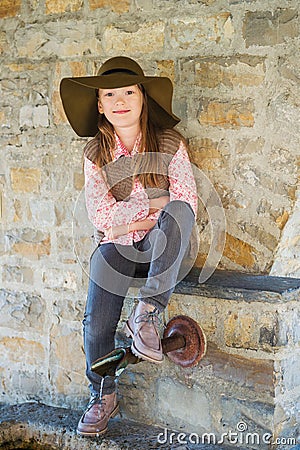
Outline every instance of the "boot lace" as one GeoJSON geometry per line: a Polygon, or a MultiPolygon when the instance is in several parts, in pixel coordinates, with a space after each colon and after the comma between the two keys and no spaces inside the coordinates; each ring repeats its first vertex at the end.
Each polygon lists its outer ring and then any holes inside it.
{"type": "Polygon", "coordinates": [[[101,412],[105,410],[106,402],[105,397],[104,399],[103,394],[104,376],[101,380],[100,391],[99,389],[99,394],[92,393],[91,396],[90,400],[87,406],[87,413],[94,405],[98,405],[98,410],[97,412],[99,417],[101,416],[101,412]]]}
{"type": "Polygon", "coordinates": [[[162,323],[162,321],[160,317],[159,316],[159,312],[156,308],[152,311],[146,311],[139,315],[135,318],[135,323],[143,323],[141,322],[148,323],[152,323],[153,325],[160,326],[162,323]]]}

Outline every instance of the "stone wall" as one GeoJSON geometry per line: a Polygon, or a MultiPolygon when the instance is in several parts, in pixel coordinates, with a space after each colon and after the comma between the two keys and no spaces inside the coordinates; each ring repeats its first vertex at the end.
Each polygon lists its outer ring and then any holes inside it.
{"type": "MultiPolygon", "coordinates": [[[[209,177],[220,197],[227,217],[226,242],[220,267],[260,273],[272,271],[278,275],[300,276],[299,255],[299,233],[291,236],[299,217],[299,205],[296,201],[299,175],[299,57],[299,6],[297,0],[184,0],[180,1],[148,0],[2,0],[0,4],[0,41],[1,87],[0,95],[1,145],[0,173],[1,229],[0,249],[1,269],[1,361],[2,397],[4,401],[35,399],[57,404],[74,405],[86,396],[81,328],[86,291],[91,229],[87,221],[83,201],[82,149],[86,141],[76,136],[66,121],[59,97],[59,84],[62,77],[92,75],[103,61],[114,55],[125,54],[139,61],[147,74],[167,75],[175,82],[174,111],[183,119],[178,128],[189,138],[192,162],[209,177]]],[[[210,226],[208,215],[202,209],[199,219],[201,247],[197,263],[202,264],[209,248],[210,226]]]]}

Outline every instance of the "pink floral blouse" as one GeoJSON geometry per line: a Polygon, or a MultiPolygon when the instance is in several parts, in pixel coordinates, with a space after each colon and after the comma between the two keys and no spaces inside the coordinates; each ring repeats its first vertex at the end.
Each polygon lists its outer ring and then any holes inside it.
{"type": "MultiPolygon", "coordinates": [[[[85,194],[87,211],[89,219],[96,228],[106,234],[107,230],[112,226],[127,224],[146,219],[156,222],[160,213],[159,211],[149,215],[149,199],[141,183],[136,176],[132,191],[129,199],[125,201],[117,201],[113,195],[109,192],[109,188],[99,168],[91,161],[85,157],[84,162],[85,186],[85,194]]],[[[173,157],[168,167],[168,177],[170,185],[169,189],[170,201],[175,200],[181,200],[190,203],[196,217],[197,211],[197,194],[196,185],[188,155],[187,150],[183,142],[181,142],[177,151],[173,157]]],[[[123,156],[130,158],[138,152],[139,142],[138,138],[131,153],[129,153],[127,149],[116,135],[116,147],[114,151],[114,161],[123,156]]],[[[119,237],[112,241],[118,244],[129,245],[142,239],[148,231],[144,230],[140,231],[135,231],[119,237]]],[[[105,235],[101,243],[113,242],[105,235]]]]}

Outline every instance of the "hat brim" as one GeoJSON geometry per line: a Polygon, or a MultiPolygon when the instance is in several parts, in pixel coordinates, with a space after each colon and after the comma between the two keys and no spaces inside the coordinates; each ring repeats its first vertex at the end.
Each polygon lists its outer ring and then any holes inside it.
{"type": "Polygon", "coordinates": [[[110,89],[142,84],[148,95],[148,102],[149,116],[155,125],[162,128],[173,128],[181,120],[172,113],[172,103],[173,87],[169,78],[165,77],[150,77],[139,75],[131,75],[124,73],[120,74],[100,75],[92,77],[84,77],[66,78],[62,79],[60,86],[60,93],[64,109],[69,122],[76,134],[82,137],[94,137],[98,131],[98,112],[97,99],[95,93],[95,88],[110,89]]]}

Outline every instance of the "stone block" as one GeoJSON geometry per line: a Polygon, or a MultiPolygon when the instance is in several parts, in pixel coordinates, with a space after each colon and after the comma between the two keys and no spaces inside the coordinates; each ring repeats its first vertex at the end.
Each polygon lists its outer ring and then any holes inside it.
{"type": "Polygon", "coordinates": [[[75,172],[73,176],[74,184],[74,188],[77,190],[81,191],[83,189],[84,185],[84,175],[83,173],[79,173],[75,172]]]}
{"type": "Polygon", "coordinates": [[[247,12],[245,16],[243,27],[243,36],[246,43],[246,47],[249,47],[253,45],[264,46],[271,46],[283,43],[290,39],[296,38],[299,34],[299,12],[295,9],[279,8],[274,11],[261,11],[247,12]]]}
{"type": "Polygon", "coordinates": [[[32,268],[23,266],[4,265],[3,270],[3,281],[4,281],[8,283],[19,283],[31,285],[33,282],[33,276],[34,272],[33,272],[32,268]]]}
{"type": "Polygon", "coordinates": [[[262,350],[264,354],[273,353],[278,353],[280,349],[299,343],[299,334],[294,330],[298,329],[295,325],[299,319],[299,311],[294,311],[293,305],[283,307],[279,310],[271,306],[261,305],[257,302],[255,307],[251,311],[242,306],[238,309],[229,306],[229,312],[222,311],[225,317],[218,322],[219,327],[224,319],[224,343],[229,347],[257,350],[262,350]]]}
{"type": "Polygon", "coordinates": [[[219,44],[232,37],[233,32],[231,14],[228,12],[223,12],[213,16],[201,16],[192,19],[188,17],[176,18],[171,22],[169,27],[170,37],[170,45],[172,49],[183,51],[198,51],[200,45],[205,47],[211,43],[219,44]]]}
{"type": "Polygon", "coordinates": [[[9,238],[9,251],[14,252],[27,258],[35,260],[49,255],[51,250],[51,244],[50,235],[39,231],[27,228],[13,231],[9,238]]]}
{"type": "Polygon", "coordinates": [[[190,389],[171,378],[160,379],[157,384],[158,394],[157,400],[158,402],[158,416],[161,422],[167,423],[169,427],[173,427],[176,429],[184,429],[190,432],[201,429],[207,430],[211,429],[211,419],[210,414],[211,410],[210,405],[210,401],[203,391],[195,387],[190,389]]]}
{"type": "Polygon", "coordinates": [[[269,445],[272,440],[272,420],[274,412],[274,405],[256,401],[245,400],[242,398],[232,398],[225,395],[221,398],[222,418],[221,420],[224,433],[228,433],[225,442],[232,445],[237,444],[243,448],[259,449],[267,450],[271,447],[269,445]]]}
{"type": "Polygon", "coordinates": [[[254,123],[254,105],[252,100],[221,101],[213,100],[204,100],[202,106],[202,110],[199,116],[199,121],[201,125],[209,125],[217,127],[239,129],[243,127],[253,127],[254,123]]]}
{"type": "Polygon", "coordinates": [[[5,373],[5,388],[2,388],[1,393],[1,399],[2,403],[10,403],[12,398],[16,397],[16,401],[23,402],[43,402],[45,398],[49,395],[49,391],[47,388],[47,376],[41,367],[30,370],[30,367],[29,370],[24,369],[10,373],[9,371],[5,373]]]}
{"type": "Polygon", "coordinates": [[[204,58],[195,63],[195,83],[202,87],[215,88],[218,86],[223,85],[232,88],[239,86],[258,86],[264,81],[265,73],[264,58],[246,55],[242,55],[237,57],[219,58],[204,58]]]}
{"type": "Polygon", "coordinates": [[[120,2],[119,0],[89,0],[89,5],[91,10],[94,10],[100,8],[108,8],[117,13],[120,14],[128,12],[130,7],[130,0],[124,0],[120,2]]]}
{"type": "Polygon", "coordinates": [[[40,296],[24,292],[18,292],[2,289],[0,292],[0,323],[1,327],[8,327],[18,331],[26,332],[30,329],[34,332],[43,332],[45,325],[47,312],[44,299],[40,296]]]}
{"type": "Polygon", "coordinates": [[[256,252],[254,247],[238,238],[233,236],[226,232],[226,240],[223,255],[230,260],[244,268],[251,269],[255,266],[255,256],[256,252]]]}
{"type": "Polygon", "coordinates": [[[78,282],[76,273],[72,271],[53,268],[54,269],[48,268],[47,271],[43,272],[42,279],[45,287],[49,288],[53,290],[61,290],[65,289],[75,291],[77,287],[78,282]]]}
{"type": "Polygon", "coordinates": [[[74,395],[74,393],[81,395],[86,391],[85,368],[85,359],[82,347],[82,332],[80,322],[71,324],[62,320],[60,324],[52,326],[50,337],[51,344],[50,355],[50,381],[55,390],[55,397],[74,395]]]}
{"type": "Polygon", "coordinates": [[[225,344],[230,347],[234,347],[252,349],[257,349],[257,343],[258,339],[256,335],[255,320],[253,316],[249,314],[245,315],[234,313],[228,313],[228,315],[224,322],[224,332],[225,344]]]}
{"type": "Polygon", "coordinates": [[[227,353],[220,350],[215,344],[209,344],[207,354],[200,364],[199,368],[203,369],[206,368],[211,368],[211,374],[218,379],[230,383],[232,389],[236,391],[241,388],[244,388],[243,395],[245,396],[246,390],[250,390],[247,392],[250,399],[252,391],[256,397],[265,398],[269,398],[270,402],[271,402],[274,395],[274,385],[273,381],[274,373],[274,360],[256,359],[227,353]]]}
{"type": "Polygon", "coordinates": [[[55,211],[54,202],[50,200],[39,200],[33,199],[29,201],[30,212],[32,217],[32,221],[39,225],[40,227],[47,226],[54,226],[56,222],[56,216],[55,211]]]}
{"type": "Polygon", "coordinates": [[[278,362],[275,367],[279,372],[280,377],[279,380],[278,385],[280,389],[280,394],[289,393],[295,391],[300,385],[300,355],[298,349],[291,354],[287,357],[281,360],[279,365],[278,362]]]}
{"type": "Polygon", "coordinates": [[[49,127],[49,115],[48,106],[46,105],[38,105],[33,108],[33,120],[32,120],[34,129],[35,128],[42,127],[49,127]]]}
{"type": "Polygon", "coordinates": [[[61,100],[59,92],[54,91],[52,95],[52,99],[53,117],[53,123],[57,125],[63,123],[67,123],[67,118],[64,111],[61,100]]]}
{"type": "Polygon", "coordinates": [[[83,4],[83,0],[46,0],[46,14],[59,14],[67,12],[75,12],[81,9],[81,8],[83,4]]]}
{"type": "Polygon", "coordinates": [[[41,343],[28,339],[21,337],[0,337],[1,359],[0,364],[4,367],[11,367],[12,364],[15,364],[20,367],[37,366],[43,366],[45,363],[46,352],[44,347],[41,343]]]}
{"type": "Polygon", "coordinates": [[[0,31],[0,54],[4,53],[7,48],[7,41],[6,32],[2,31],[0,31]]]}
{"type": "Polygon", "coordinates": [[[21,10],[21,0],[1,0],[0,7],[0,18],[6,18],[13,17],[19,14],[21,10]]]}
{"type": "Polygon", "coordinates": [[[227,166],[228,155],[228,151],[226,147],[223,142],[217,142],[209,138],[202,138],[196,137],[189,140],[189,146],[191,153],[191,161],[199,168],[205,171],[212,171],[218,168],[227,166]]]}
{"type": "Polygon", "coordinates": [[[258,226],[251,224],[247,223],[246,225],[245,223],[244,229],[249,236],[251,236],[257,241],[265,247],[273,252],[274,252],[277,247],[279,239],[279,233],[276,233],[275,229],[273,235],[272,233],[267,231],[266,227],[263,227],[263,225],[258,226]]]}
{"type": "Polygon", "coordinates": [[[86,20],[82,22],[74,21],[68,21],[63,28],[60,22],[56,21],[50,21],[42,28],[38,25],[34,24],[29,27],[19,28],[15,33],[15,43],[17,52],[19,57],[23,58],[39,59],[56,57],[54,58],[79,57],[86,53],[99,56],[103,51],[99,41],[96,36],[96,26],[86,20]]]}
{"type": "Polygon", "coordinates": [[[20,193],[32,193],[39,192],[40,188],[41,180],[41,170],[36,168],[26,168],[18,167],[16,168],[11,168],[10,172],[11,184],[13,191],[20,193]]]}
{"type": "Polygon", "coordinates": [[[139,27],[136,24],[130,27],[130,24],[118,24],[118,28],[112,25],[105,28],[103,40],[104,51],[108,54],[112,52],[120,54],[149,54],[155,52],[159,52],[163,50],[165,37],[165,24],[161,21],[157,22],[147,22],[139,27]]]}
{"type": "Polygon", "coordinates": [[[166,77],[170,78],[173,83],[175,82],[175,67],[174,60],[159,60],[161,61],[157,61],[157,65],[159,76],[166,77]]]}

